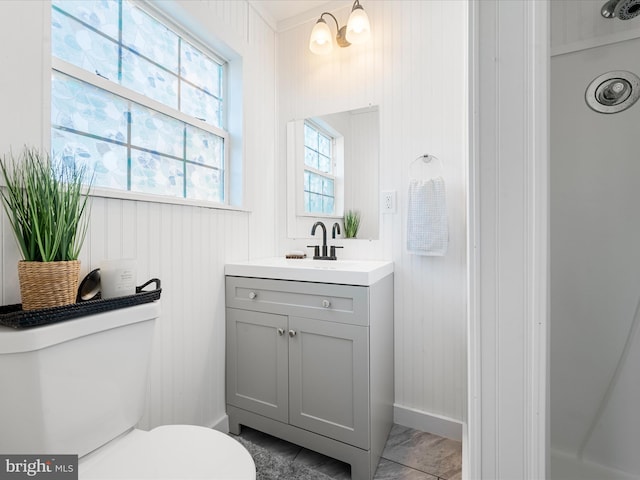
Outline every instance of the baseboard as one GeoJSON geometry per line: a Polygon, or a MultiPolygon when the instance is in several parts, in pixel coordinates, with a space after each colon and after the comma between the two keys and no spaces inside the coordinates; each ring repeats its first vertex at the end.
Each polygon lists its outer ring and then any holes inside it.
{"type": "Polygon", "coordinates": [[[223,433],[228,434],[229,432],[229,418],[227,414],[226,414],[211,426],[211,428],[219,431],[223,433]]]}
{"type": "Polygon", "coordinates": [[[462,422],[442,416],[428,413],[414,409],[394,404],[394,423],[400,425],[430,433],[458,441],[462,441],[462,432],[463,426],[462,422]]]}
{"type": "MultiPolygon", "coordinates": [[[[411,428],[427,432],[458,441],[462,441],[463,433],[463,424],[459,421],[442,416],[428,413],[394,404],[394,423],[411,428]]],[[[229,433],[229,418],[226,414],[210,427],[224,433],[229,433]]]]}
{"type": "Polygon", "coordinates": [[[640,476],[624,472],[602,465],[591,462],[587,460],[579,460],[575,456],[561,452],[552,448],[550,452],[550,480],[583,480],[606,479],[629,480],[639,480],[640,476]]]}
{"type": "Polygon", "coordinates": [[[470,464],[469,439],[468,424],[463,422],[462,427],[462,480],[469,480],[470,478],[469,470],[470,464]]]}

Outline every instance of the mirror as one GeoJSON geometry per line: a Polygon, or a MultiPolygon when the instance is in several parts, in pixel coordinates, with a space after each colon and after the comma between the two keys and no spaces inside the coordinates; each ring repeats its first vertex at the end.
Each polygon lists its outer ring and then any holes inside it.
{"type": "Polygon", "coordinates": [[[339,222],[344,237],[343,219],[345,211],[354,210],[360,213],[361,220],[356,239],[379,239],[379,114],[377,105],[363,108],[290,121],[287,125],[287,225],[289,238],[309,238],[312,225],[319,220],[325,224],[329,233],[334,222],[339,222]]]}

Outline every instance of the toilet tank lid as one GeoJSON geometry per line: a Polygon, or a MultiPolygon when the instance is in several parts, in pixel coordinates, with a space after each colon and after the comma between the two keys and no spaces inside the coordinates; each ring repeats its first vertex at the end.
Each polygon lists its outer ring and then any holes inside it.
{"type": "Polygon", "coordinates": [[[160,300],[153,302],[82,317],[75,319],[21,330],[0,326],[0,354],[6,354],[21,353],[39,350],[77,338],[127,325],[157,319],[161,312],[160,300]]]}

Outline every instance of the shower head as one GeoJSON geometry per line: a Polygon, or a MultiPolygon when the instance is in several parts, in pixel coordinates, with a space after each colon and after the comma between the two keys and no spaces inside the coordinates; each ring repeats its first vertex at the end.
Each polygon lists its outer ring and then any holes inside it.
{"type": "Polygon", "coordinates": [[[617,17],[622,20],[628,20],[640,15],[640,0],[622,0],[616,5],[614,13],[617,17]]]}
{"type": "Polygon", "coordinates": [[[622,20],[628,20],[640,15],[640,0],[610,0],[602,7],[601,12],[602,16],[606,18],[612,18],[616,17],[622,20]]]}

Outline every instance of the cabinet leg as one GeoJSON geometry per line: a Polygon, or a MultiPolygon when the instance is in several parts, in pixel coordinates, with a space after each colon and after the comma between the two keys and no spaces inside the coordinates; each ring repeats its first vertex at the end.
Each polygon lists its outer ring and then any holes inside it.
{"type": "Polygon", "coordinates": [[[351,480],[372,480],[374,472],[371,471],[371,467],[369,459],[366,457],[361,458],[351,462],[351,480]]]}
{"type": "Polygon", "coordinates": [[[240,435],[241,430],[240,423],[236,420],[234,416],[230,415],[229,414],[228,420],[229,418],[229,432],[232,434],[236,435],[240,435]]]}

